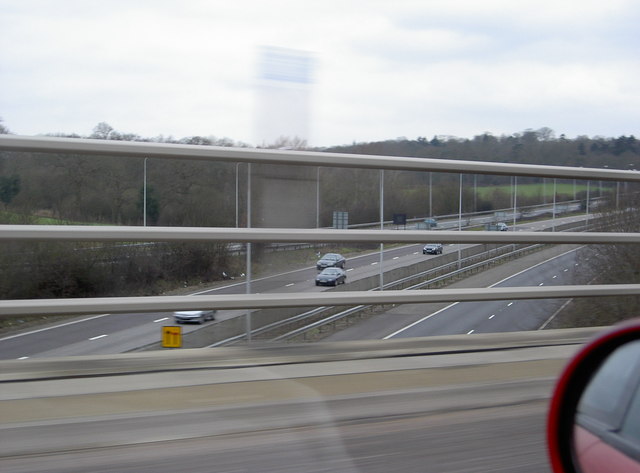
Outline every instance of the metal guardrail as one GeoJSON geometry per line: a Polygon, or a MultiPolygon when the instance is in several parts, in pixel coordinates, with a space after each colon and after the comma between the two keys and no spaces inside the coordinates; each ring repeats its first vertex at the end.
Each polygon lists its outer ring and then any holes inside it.
{"type": "Polygon", "coordinates": [[[384,170],[426,171],[480,174],[602,180],[617,181],[640,182],[640,173],[634,171],[541,165],[499,163],[476,161],[370,155],[265,149],[239,148],[140,142],[131,142],[85,139],[38,137],[7,135],[0,135],[0,150],[89,155],[139,157],[140,158],[160,158],[178,160],[200,160],[211,161],[293,165],[384,170]]]}
{"type": "MultiPolygon", "coordinates": [[[[486,264],[515,252],[511,252],[505,255],[501,255],[482,262],[466,266],[468,260],[473,260],[483,256],[479,254],[463,258],[461,262],[463,269],[450,271],[446,268],[458,268],[458,261],[447,263],[407,277],[383,284],[385,289],[403,285],[408,282],[428,278],[430,274],[437,274],[447,270],[447,273],[437,277],[403,289],[407,290],[420,288],[463,273],[468,270],[472,270],[482,264],[486,264]]],[[[319,316],[324,312],[332,311],[333,307],[322,306],[305,312],[252,330],[252,335],[256,336],[302,321],[319,316]]],[[[274,338],[274,342],[296,336],[308,330],[336,321],[363,310],[369,306],[360,305],[325,317],[322,319],[274,338]]],[[[243,339],[245,334],[218,341],[210,347],[221,346],[243,339]]],[[[488,255],[494,253],[500,249],[492,249],[482,254],[488,255]]]]}
{"type": "MultiPolygon", "coordinates": [[[[402,286],[416,280],[421,281],[416,284],[403,288],[403,290],[410,290],[427,288],[458,276],[481,269],[509,258],[518,257],[545,246],[541,244],[535,244],[509,251],[512,245],[494,248],[482,253],[463,258],[460,262],[454,261],[396,280],[384,284],[384,289],[402,286]],[[431,279],[431,274],[441,274],[431,279]],[[481,259],[475,263],[469,263],[481,259]]],[[[252,336],[254,337],[311,319],[322,318],[277,336],[272,341],[290,340],[320,327],[331,324],[370,308],[372,306],[360,305],[333,314],[334,307],[319,307],[276,322],[271,323],[252,330],[252,336]],[[326,316],[321,315],[326,312],[330,314],[326,316]]],[[[245,333],[222,340],[208,346],[211,347],[223,346],[237,342],[245,338],[245,333]]],[[[572,225],[573,230],[577,226],[586,231],[589,227],[582,224],[572,225]]]]}
{"type": "MultiPolygon", "coordinates": [[[[155,157],[179,160],[198,160],[329,167],[445,172],[613,181],[640,182],[640,172],[619,170],[430,159],[389,156],[355,155],[351,154],[219,147],[152,143],[0,135],[0,151],[23,151],[104,156],[155,157]]],[[[283,307],[305,307],[337,305],[423,303],[482,300],[566,298],[640,294],[640,285],[623,284],[617,285],[456,289],[437,289],[426,291],[397,291],[321,293],[246,294],[242,295],[133,297],[78,299],[0,300],[0,315],[116,313],[214,308],[223,309],[241,309],[283,307]]],[[[171,227],[0,225],[0,240],[43,241],[189,241],[334,243],[339,242],[412,243],[438,242],[463,243],[523,243],[628,244],[640,243],[640,233],[578,232],[485,232],[428,231],[295,229],[251,228],[175,228],[171,227]]]]}
{"type": "MultiPolygon", "coordinates": [[[[403,289],[404,290],[413,290],[431,286],[486,266],[497,263],[501,260],[518,256],[542,245],[537,244],[498,255],[473,264],[467,265],[467,260],[475,260],[483,255],[475,255],[462,259],[460,269],[454,269],[443,274],[403,289]]],[[[363,311],[371,307],[370,305],[358,305],[328,316],[275,337],[273,341],[282,341],[292,339],[312,330],[341,320],[345,318],[363,311]]],[[[261,327],[252,331],[252,335],[255,336],[311,318],[316,317],[323,312],[332,310],[332,307],[319,307],[290,318],[261,327]]],[[[394,281],[383,284],[385,289],[402,285],[413,280],[428,278],[430,274],[445,271],[449,268],[457,268],[459,262],[455,261],[394,281]]],[[[222,346],[245,339],[245,335],[239,335],[210,345],[210,347],[222,346]]],[[[483,254],[489,255],[504,247],[487,251],[483,254]]]]}
{"type": "MultiPolygon", "coordinates": [[[[477,259],[480,255],[476,255],[465,258],[461,261],[462,268],[453,270],[439,276],[417,283],[402,290],[414,290],[432,286],[453,278],[456,278],[469,272],[495,264],[505,259],[516,257],[543,246],[542,244],[537,244],[518,249],[465,266],[467,260],[477,259]]],[[[338,321],[362,311],[370,307],[365,305],[360,305],[345,310],[309,324],[290,331],[275,338],[274,341],[288,340],[303,334],[309,331],[338,321]]],[[[401,285],[412,280],[428,277],[428,274],[441,272],[444,267],[453,267],[457,268],[458,262],[456,261],[427,271],[385,284],[385,288],[401,285]]],[[[310,317],[314,315],[312,311],[284,321],[290,323],[300,320],[303,316],[310,317]]],[[[275,328],[279,325],[271,324],[270,328],[275,328]]],[[[496,250],[486,251],[486,254],[490,254],[496,250]]],[[[222,342],[215,345],[224,345],[222,342]]],[[[285,323],[280,323],[281,327],[285,323]]],[[[230,339],[224,342],[232,341],[230,339]]],[[[255,334],[260,332],[256,331],[255,334]]]]}
{"type": "Polygon", "coordinates": [[[261,228],[183,227],[82,226],[78,225],[51,226],[46,225],[0,225],[0,240],[43,241],[149,241],[246,242],[274,242],[367,243],[418,243],[447,241],[453,243],[558,243],[581,244],[619,244],[640,243],[640,233],[588,232],[506,232],[484,231],[465,232],[451,231],[408,230],[400,232],[393,230],[347,230],[333,229],[261,228]]]}

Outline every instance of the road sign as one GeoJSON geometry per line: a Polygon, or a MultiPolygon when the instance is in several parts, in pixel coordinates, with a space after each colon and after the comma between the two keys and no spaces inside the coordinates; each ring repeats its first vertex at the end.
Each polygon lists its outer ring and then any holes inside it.
{"type": "Polygon", "coordinates": [[[333,211],[333,228],[340,229],[348,229],[348,212],[344,211],[333,211]]]}
{"type": "Polygon", "coordinates": [[[394,213],[393,216],[393,221],[394,225],[406,225],[407,218],[407,214],[403,213],[394,213]]]}
{"type": "Polygon", "coordinates": [[[182,337],[181,335],[182,327],[178,326],[162,326],[162,346],[166,348],[180,348],[182,344],[182,337]]]}

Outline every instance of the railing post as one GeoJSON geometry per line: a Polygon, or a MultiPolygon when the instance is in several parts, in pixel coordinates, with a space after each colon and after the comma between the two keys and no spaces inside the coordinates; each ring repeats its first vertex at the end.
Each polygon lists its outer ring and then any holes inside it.
{"type": "MultiPolygon", "coordinates": [[[[462,231],[462,196],[463,176],[461,172],[459,175],[459,210],[458,227],[458,231],[462,231]]],[[[461,267],[461,246],[462,245],[458,244],[458,261],[457,266],[459,270],[461,267]]]]}
{"type": "MultiPolygon", "coordinates": [[[[246,294],[251,294],[252,263],[252,242],[247,242],[246,259],[246,294]]],[[[248,163],[247,172],[247,228],[251,228],[251,163],[248,163]]],[[[247,342],[251,343],[252,337],[252,322],[251,318],[252,316],[251,309],[247,309],[246,316],[246,334],[247,342]]]]}
{"type": "MultiPolygon", "coordinates": [[[[380,170],[380,209],[380,229],[384,231],[384,170],[380,170]]],[[[380,291],[384,291],[384,275],[383,264],[384,244],[380,242],[380,253],[379,262],[380,266],[379,281],[380,291]]]]}
{"type": "Polygon", "coordinates": [[[143,226],[147,226],[147,162],[148,158],[145,157],[143,163],[143,226]]]}

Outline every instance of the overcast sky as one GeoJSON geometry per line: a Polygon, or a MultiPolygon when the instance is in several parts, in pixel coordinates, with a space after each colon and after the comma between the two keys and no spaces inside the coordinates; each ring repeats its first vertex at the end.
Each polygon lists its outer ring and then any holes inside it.
{"type": "Polygon", "coordinates": [[[640,2],[636,0],[282,0],[176,0],[41,0],[0,0],[0,116],[5,127],[17,134],[75,133],[88,136],[97,123],[106,122],[118,131],[149,137],[168,135],[178,138],[196,135],[222,137],[257,145],[256,117],[265,112],[260,110],[259,52],[263,46],[298,50],[311,64],[304,80],[292,83],[298,94],[272,95],[282,107],[273,111],[274,120],[282,124],[282,136],[297,133],[283,115],[308,116],[308,144],[326,146],[418,136],[451,135],[465,138],[486,132],[501,135],[549,126],[558,134],[598,136],[640,135],[640,2]],[[291,112],[284,101],[298,102],[291,112]]]}

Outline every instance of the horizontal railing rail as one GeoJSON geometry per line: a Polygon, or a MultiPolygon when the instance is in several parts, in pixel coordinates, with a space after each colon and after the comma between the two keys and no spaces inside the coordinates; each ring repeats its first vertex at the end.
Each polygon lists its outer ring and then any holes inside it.
{"type": "Polygon", "coordinates": [[[369,242],[382,243],[421,243],[446,241],[452,243],[561,243],[584,244],[625,244],[640,243],[640,233],[590,232],[506,232],[484,231],[465,232],[453,231],[406,230],[401,232],[394,230],[350,230],[328,229],[264,228],[190,227],[91,226],[65,225],[56,226],[42,225],[0,225],[0,240],[43,241],[158,241],[279,242],[307,242],[334,243],[340,242],[363,243],[369,242]]]}
{"type": "Polygon", "coordinates": [[[616,285],[577,285],[534,287],[506,287],[459,289],[439,289],[406,291],[398,290],[371,292],[354,291],[309,293],[281,293],[226,295],[116,297],[109,298],[5,300],[0,302],[0,315],[60,315],[143,312],[214,309],[224,310],[297,307],[334,306],[360,304],[422,304],[438,302],[507,300],[640,295],[640,284],[620,284],[616,285]]]}
{"type": "Polygon", "coordinates": [[[0,135],[0,150],[111,156],[120,156],[144,158],[161,158],[179,160],[197,160],[309,166],[387,170],[426,171],[480,174],[602,180],[640,182],[640,173],[635,171],[542,165],[518,164],[476,161],[369,155],[324,152],[224,147],[158,143],[66,138],[32,137],[9,135],[0,135]]]}
{"type": "MultiPolygon", "coordinates": [[[[426,171],[630,182],[640,182],[640,172],[621,170],[499,163],[388,156],[377,156],[336,153],[219,147],[154,143],[0,135],[0,151],[51,153],[62,153],[91,156],[123,156],[143,158],[153,157],[180,160],[194,160],[387,170],[426,171]]],[[[35,315],[116,313],[207,309],[239,309],[423,303],[461,301],[475,301],[640,295],[640,285],[634,284],[611,285],[414,290],[404,291],[295,293],[194,296],[123,297],[78,299],[0,300],[0,315],[35,315]]],[[[221,241],[233,243],[269,242],[292,243],[343,243],[347,242],[404,243],[448,242],[454,243],[640,244],[640,233],[594,232],[471,232],[415,230],[358,230],[275,228],[202,228],[59,225],[0,225],[0,241],[112,241],[135,242],[164,241],[221,241]]]]}

